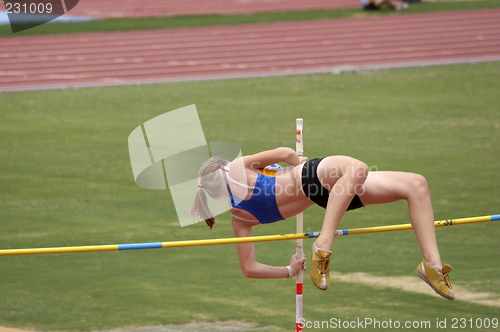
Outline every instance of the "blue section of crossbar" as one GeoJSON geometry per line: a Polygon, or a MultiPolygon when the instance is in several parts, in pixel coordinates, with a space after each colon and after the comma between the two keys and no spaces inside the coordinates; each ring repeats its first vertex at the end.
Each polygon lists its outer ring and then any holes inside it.
{"type": "Polygon", "coordinates": [[[162,248],[162,243],[160,242],[156,242],[158,243],[144,243],[128,244],[124,244],[118,245],[118,250],[126,250],[145,249],[153,249],[162,248]]]}
{"type": "Polygon", "coordinates": [[[346,229],[344,230],[342,230],[343,235],[349,235],[349,231],[346,229]]]}
{"type": "Polygon", "coordinates": [[[500,220],[500,214],[496,215],[491,215],[491,221],[495,221],[500,220]]]}

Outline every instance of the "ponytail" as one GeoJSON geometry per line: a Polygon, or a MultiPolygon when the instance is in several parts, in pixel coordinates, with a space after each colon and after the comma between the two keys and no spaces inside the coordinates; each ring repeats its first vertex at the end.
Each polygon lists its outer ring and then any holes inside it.
{"type": "Polygon", "coordinates": [[[216,219],[212,214],[209,209],[207,198],[206,194],[215,199],[225,198],[227,193],[224,176],[219,171],[221,167],[229,164],[229,162],[219,157],[212,157],[203,164],[199,171],[199,175],[200,183],[195,194],[193,206],[189,211],[189,212],[194,219],[197,216],[205,221],[209,228],[211,229],[215,223],[216,219]]]}
{"type": "Polygon", "coordinates": [[[199,186],[196,192],[194,201],[193,206],[189,211],[192,217],[198,216],[199,218],[203,219],[211,230],[215,223],[216,219],[211,213],[209,209],[206,195],[204,191],[203,187],[199,186]]]}

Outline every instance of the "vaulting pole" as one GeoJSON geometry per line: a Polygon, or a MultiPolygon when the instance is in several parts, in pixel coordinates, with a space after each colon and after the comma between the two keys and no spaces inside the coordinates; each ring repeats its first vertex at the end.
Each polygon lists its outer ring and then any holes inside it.
{"type": "MultiPolygon", "coordinates": [[[[55,254],[85,252],[114,251],[168,248],[215,245],[274,241],[313,238],[319,237],[320,232],[307,232],[309,233],[290,234],[259,236],[202,240],[180,241],[165,242],[143,243],[125,244],[105,245],[85,246],[65,247],[43,248],[15,249],[8,249],[0,250],[0,256],[21,255],[46,254],[55,254]]],[[[335,236],[341,236],[384,232],[404,230],[412,229],[411,224],[402,224],[398,225],[384,226],[352,229],[337,230],[335,236]]],[[[500,220],[500,214],[496,215],[435,221],[435,227],[448,226],[500,220]]]]}

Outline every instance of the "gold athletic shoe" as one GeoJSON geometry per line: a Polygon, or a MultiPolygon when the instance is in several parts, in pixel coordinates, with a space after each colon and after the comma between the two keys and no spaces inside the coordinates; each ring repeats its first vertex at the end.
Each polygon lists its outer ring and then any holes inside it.
{"type": "Polygon", "coordinates": [[[330,284],[329,272],[330,258],[332,252],[330,251],[318,249],[316,246],[316,242],[313,243],[312,250],[312,261],[310,271],[310,275],[313,282],[319,289],[323,290],[327,290],[330,284]]]}
{"type": "Polygon", "coordinates": [[[423,259],[422,263],[420,263],[415,271],[426,283],[434,289],[434,291],[443,297],[452,300],[455,298],[451,290],[452,286],[449,281],[449,277],[448,273],[453,269],[450,265],[444,265],[442,269],[428,265],[425,259],[423,259]]]}

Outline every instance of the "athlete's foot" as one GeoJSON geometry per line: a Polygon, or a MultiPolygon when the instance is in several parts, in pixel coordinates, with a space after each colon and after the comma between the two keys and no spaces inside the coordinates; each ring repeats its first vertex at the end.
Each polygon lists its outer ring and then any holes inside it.
{"type": "Polygon", "coordinates": [[[452,286],[449,281],[449,277],[448,273],[452,270],[451,266],[446,264],[441,268],[436,267],[428,265],[425,259],[418,266],[415,272],[437,293],[443,297],[452,300],[455,298],[453,293],[451,291],[452,286]]]}
{"type": "Polygon", "coordinates": [[[322,290],[328,290],[330,283],[329,273],[330,257],[332,253],[331,251],[319,249],[316,245],[316,241],[312,247],[312,261],[310,271],[311,279],[318,288],[322,290]]]}

